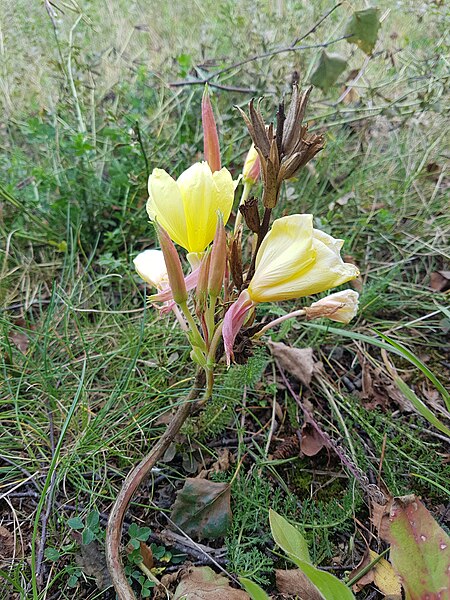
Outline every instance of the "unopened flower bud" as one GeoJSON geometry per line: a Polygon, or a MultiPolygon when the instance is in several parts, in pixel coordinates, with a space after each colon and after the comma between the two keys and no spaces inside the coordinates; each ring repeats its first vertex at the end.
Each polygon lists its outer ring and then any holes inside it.
{"type": "Polygon", "coordinates": [[[158,237],[164,257],[168,275],[170,287],[173,295],[173,299],[177,304],[181,304],[185,303],[188,297],[185,281],[180,260],[174,244],[166,231],[156,222],[156,226],[158,237]]]}
{"type": "Polygon", "coordinates": [[[206,84],[205,87],[202,99],[202,122],[204,138],[204,153],[205,159],[208,163],[213,173],[221,169],[221,162],[219,142],[217,128],[211,103],[210,99],[208,86],[206,84]]]}
{"type": "Polygon", "coordinates": [[[169,285],[168,275],[163,253],[161,250],[149,249],[142,252],[135,257],[133,261],[136,270],[140,277],[150,285],[161,290],[169,285]]]}
{"type": "Polygon", "coordinates": [[[222,216],[219,212],[215,237],[213,241],[211,253],[211,259],[209,273],[208,290],[210,295],[214,297],[219,296],[222,288],[225,271],[227,254],[226,241],[226,234],[222,216]]]}
{"type": "Polygon", "coordinates": [[[195,296],[198,309],[203,312],[205,305],[208,292],[209,272],[210,270],[211,252],[209,248],[204,255],[200,264],[199,268],[199,272],[197,286],[195,292],[195,296]]]}
{"type": "Polygon", "coordinates": [[[305,308],[305,311],[307,319],[312,319],[324,317],[334,321],[347,324],[356,316],[358,308],[359,299],[359,295],[356,291],[347,289],[327,296],[316,302],[312,303],[310,307],[305,308]]]}
{"type": "Polygon", "coordinates": [[[258,181],[260,174],[261,169],[261,165],[259,155],[253,143],[245,160],[243,171],[243,179],[244,183],[248,183],[254,185],[258,181]]]}

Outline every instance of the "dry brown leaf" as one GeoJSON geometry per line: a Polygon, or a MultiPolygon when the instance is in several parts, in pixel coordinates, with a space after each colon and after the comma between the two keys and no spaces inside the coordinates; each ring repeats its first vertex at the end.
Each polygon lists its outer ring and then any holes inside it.
{"type": "Polygon", "coordinates": [[[319,363],[314,360],[312,348],[304,348],[302,349],[290,347],[283,343],[273,342],[269,342],[269,346],[272,354],[279,363],[281,367],[298,380],[305,385],[309,386],[311,382],[313,373],[317,371],[319,363]]]}
{"type": "Polygon", "coordinates": [[[103,590],[111,586],[112,584],[107,567],[104,553],[101,549],[100,545],[96,540],[88,544],[81,544],[80,549],[80,554],[76,556],[76,563],[88,577],[94,577],[98,589],[103,590]]]}
{"type": "Polygon", "coordinates": [[[301,437],[300,446],[302,452],[307,456],[315,456],[324,446],[324,441],[322,437],[318,432],[314,426],[310,423],[306,421],[302,427],[301,433],[301,437]]]}
{"type": "MultiPolygon", "coordinates": [[[[391,600],[401,600],[401,584],[399,578],[395,573],[391,564],[386,559],[382,558],[372,567],[372,569],[363,575],[352,587],[353,591],[357,593],[363,589],[367,585],[374,583],[379,590],[387,597],[391,600]]],[[[349,577],[352,579],[354,577],[371,563],[379,557],[377,553],[371,550],[367,551],[357,568],[352,571],[349,577]]]]}
{"type": "Polygon", "coordinates": [[[322,596],[318,590],[300,569],[285,570],[279,569],[275,569],[276,581],[276,586],[278,591],[282,594],[294,595],[302,600],[323,600],[322,596]]]}
{"type": "MultiPolygon", "coordinates": [[[[381,592],[392,600],[401,600],[401,585],[399,577],[395,573],[391,564],[386,559],[380,558],[372,570],[374,573],[374,583],[381,592]]],[[[370,557],[370,561],[377,559],[379,555],[375,551],[369,550],[370,557]]]]}
{"type": "Polygon", "coordinates": [[[430,278],[430,286],[433,290],[441,292],[449,291],[450,287],[450,271],[436,271],[431,273],[430,278]]]}
{"type": "Polygon", "coordinates": [[[227,578],[214,572],[210,567],[205,566],[203,567],[193,567],[185,571],[181,576],[181,580],[175,591],[173,600],[250,600],[250,596],[244,591],[231,588],[227,578]]]}
{"type": "Polygon", "coordinates": [[[6,528],[0,525],[0,559],[9,559],[14,557],[15,551],[14,535],[6,528]]]}
{"type": "Polygon", "coordinates": [[[152,550],[151,549],[148,545],[141,541],[140,542],[140,552],[143,560],[142,561],[146,567],[150,570],[154,567],[154,563],[152,550]]]}

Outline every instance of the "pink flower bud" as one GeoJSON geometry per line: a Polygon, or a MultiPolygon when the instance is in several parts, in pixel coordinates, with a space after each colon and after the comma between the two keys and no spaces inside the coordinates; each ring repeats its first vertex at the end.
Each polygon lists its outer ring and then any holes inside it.
{"type": "Polygon", "coordinates": [[[166,231],[156,222],[156,226],[158,237],[164,257],[168,275],[170,287],[172,291],[174,301],[178,304],[182,304],[187,301],[188,296],[183,272],[180,260],[174,244],[166,231]]]}
{"type": "Polygon", "coordinates": [[[214,297],[219,296],[222,288],[226,265],[227,250],[226,243],[226,234],[221,213],[219,213],[216,231],[212,246],[211,255],[211,260],[209,272],[208,290],[210,295],[214,297]]]}
{"type": "Polygon", "coordinates": [[[204,153],[205,159],[208,163],[213,173],[221,169],[221,162],[219,142],[217,128],[211,103],[209,93],[208,87],[206,84],[205,87],[202,99],[202,121],[204,140],[204,153]]]}

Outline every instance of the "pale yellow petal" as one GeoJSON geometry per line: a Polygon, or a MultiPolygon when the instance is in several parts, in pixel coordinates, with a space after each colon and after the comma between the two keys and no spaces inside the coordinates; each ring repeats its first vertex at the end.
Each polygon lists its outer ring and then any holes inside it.
{"type": "Polygon", "coordinates": [[[155,168],[149,178],[148,184],[149,198],[147,202],[147,211],[151,220],[157,220],[163,229],[165,229],[173,241],[187,249],[189,241],[188,237],[182,197],[176,181],[167,173],[163,169],[155,168]]]}
{"type": "Polygon", "coordinates": [[[178,186],[182,197],[186,222],[188,241],[188,248],[189,252],[202,252],[214,237],[215,225],[211,233],[209,226],[209,222],[211,217],[210,213],[212,212],[216,223],[217,217],[211,205],[213,185],[213,178],[211,170],[209,166],[205,161],[201,163],[196,163],[181,174],[177,181],[178,186]]]}
{"type": "Polygon", "coordinates": [[[325,233],[312,228],[312,215],[292,215],[275,221],[259,250],[256,262],[256,270],[248,289],[251,298],[256,302],[282,301],[312,295],[338,286],[358,276],[359,272],[355,265],[344,263],[339,253],[344,242],[325,233]]]}
{"type": "Polygon", "coordinates": [[[271,301],[279,298],[273,298],[274,289],[277,295],[281,289],[291,297],[296,297],[292,284],[292,280],[296,281],[300,275],[314,263],[315,253],[313,246],[312,227],[312,215],[293,215],[276,220],[273,224],[272,228],[263,241],[257,255],[255,273],[248,289],[252,299],[258,302],[271,301]]]}

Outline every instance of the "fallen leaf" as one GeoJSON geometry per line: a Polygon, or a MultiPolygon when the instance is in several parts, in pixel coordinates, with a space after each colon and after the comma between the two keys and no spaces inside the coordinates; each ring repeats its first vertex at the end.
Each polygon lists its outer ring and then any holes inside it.
{"type": "Polygon", "coordinates": [[[193,567],[188,569],[182,574],[180,582],[175,591],[173,600],[250,600],[250,596],[244,591],[231,588],[227,578],[214,572],[210,567],[205,566],[201,567],[193,567]]]}
{"type": "Polygon", "coordinates": [[[393,600],[401,600],[401,583],[392,566],[386,559],[382,558],[375,552],[369,549],[365,554],[362,560],[356,569],[349,576],[351,579],[373,562],[377,560],[373,567],[358,580],[352,587],[353,591],[357,593],[363,589],[367,585],[374,583],[381,593],[393,600]]]}
{"type": "Polygon", "coordinates": [[[14,324],[15,328],[10,330],[8,334],[9,339],[21,352],[25,354],[28,349],[30,341],[29,335],[24,331],[28,329],[27,325],[24,319],[20,318],[14,324]]]}
{"type": "MultiPolygon", "coordinates": [[[[401,587],[401,583],[392,566],[385,558],[380,558],[373,568],[374,574],[374,583],[381,592],[392,600],[401,600],[402,596],[401,587]]],[[[369,551],[371,562],[380,556],[375,552],[371,550],[369,551]]]]}
{"type": "Polygon", "coordinates": [[[380,536],[391,544],[390,553],[391,562],[395,570],[400,576],[406,595],[406,600],[421,600],[425,598],[432,600],[449,597],[450,587],[449,575],[450,571],[450,539],[446,532],[441,528],[420,500],[414,495],[391,499],[382,511],[378,505],[373,507],[374,516],[372,520],[379,529],[380,536]]]}
{"type": "Polygon", "coordinates": [[[216,462],[212,466],[211,470],[214,472],[220,472],[227,471],[232,463],[233,458],[232,454],[228,448],[224,448],[218,451],[218,458],[216,462]]]}
{"type": "MultiPolygon", "coordinates": [[[[374,582],[374,573],[373,568],[366,573],[360,577],[356,583],[351,587],[356,594],[366,586],[374,582]]],[[[369,551],[366,551],[362,559],[355,569],[349,574],[349,579],[353,579],[355,577],[370,564],[371,560],[370,556],[369,551]]]]}
{"type": "Polygon", "coordinates": [[[100,545],[96,540],[88,544],[81,544],[80,547],[79,553],[76,557],[76,563],[82,570],[86,576],[93,577],[95,578],[96,585],[99,590],[104,590],[111,586],[112,582],[108,570],[104,553],[101,549],[100,545]]]}
{"type": "Polygon", "coordinates": [[[154,567],[154,564],[153,553],[151,549],[148,545],[141,541],[140,542],[140,552],[142,557],[142,561],[145,566],[150,570],[154,567]]]}
{"type": "Polygon", "coordinates": [[[178,493],[172,509],[171,519],[187,534],[198,539],[202,538],[215,539],[224,537],[231,522],[232,517],[230,503],[230,484],[212,482],[208,480],[195,478],[187,478],[183,487],[178,493]]]}
{"type": "Polygon", "coordinates": [[[269,342],[269,347],[274,358],[279,362],[280,366],[303,384],[309,386],[311,382],[313,373],[318,371],[319,364],[314,361],[312,348],[293,348],[282,343],[274,342],[269,342]]]}
{"type": "Polygon", "coordinates": [[[278,591],[282,594],[284,594],[296,596],[310,600],[323,600],[323,597],[317,589],[300,569],[293,569],[289,570],[275,569],[276,581],[276,586],[278,591]]]}
{"type": "Polygon", "coordinates": [[[15,551],[14,535],[6,528],[0,525],[0,559],[9,559],[14,557],[15,551]]]}
{"type": "Polygon", "coordinates": [[[315,428],[310,422],[306,421],[302,427],[301,434],[300,447],[302,452],[307,456],[315,456],[325,446],[324,441],[322,437],[315,428]]]}
{"type": "Polygon", "coordinates": [[[450,271],[437,271],[431,273],[430,278],[430,286],[433,290],[441,292],[449,291],[450,287],[450,271]]]}

